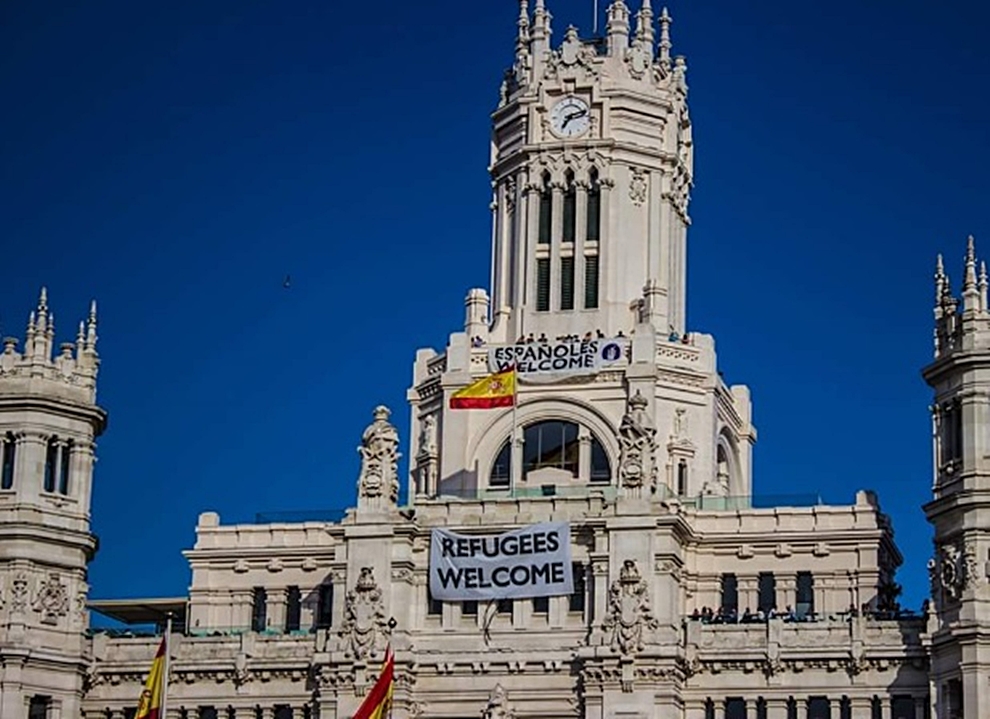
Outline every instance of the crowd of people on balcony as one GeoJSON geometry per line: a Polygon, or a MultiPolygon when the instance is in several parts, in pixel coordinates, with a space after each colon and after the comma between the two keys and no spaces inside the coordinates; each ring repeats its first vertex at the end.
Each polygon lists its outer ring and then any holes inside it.
{"type": "MultiPolygon", "coordinates": [[[[758,609],[754,612],[748,607],[740,613],[737,607],[722,607],[716,610],[709,607],[695,608],[688,619],[706,624],[750,624],[765,623],[774,619],[779,619],[786,623],[796,622],[841,621],[850,621],[860,616],[875,620],[892,620],[918,618],[920,614],[898,606],[890,608],[878,608],[865,603],[860,609],[851,604],[846,610],[827,614],[819,613],[811,609],[794,609],[787,605],[782,612],[774,606],[767,609],[758,609]]],[[[928,607],[926,601],[921,616],[926,616],[928,607]]]]}

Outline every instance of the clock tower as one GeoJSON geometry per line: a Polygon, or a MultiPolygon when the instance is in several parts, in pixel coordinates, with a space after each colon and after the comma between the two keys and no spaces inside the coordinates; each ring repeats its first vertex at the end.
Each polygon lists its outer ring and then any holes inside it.
{"type": "Polygon", "coordinates": [[[940,255],[935,276],[935,359],[924,371],[924,377],[933,390],[933,499],[923,508],[934,530],[934,553],[928,563],[934,607],[929,626],[931,637],[931,678],[937,719],[990,716],[986,685],[990,670],[990,533],[990,325],[986,265],[977,261],[973,237],[969,238],[965,256],[961,301],[954,295],[940,255]]]}
{"type": "Polygon", "coordinates": [[[604,38],[582,39],[573,25],[567,28],[558,49],[551,48],[551,16],[543,0],[537,0],[531,15],[528,0],[521,0],[514,63],[505,76],[494,116],[490,172],[493,183],[492,341],[510,342],[521,336],[583,335],[593,330],[610,336],[634,323],[642,313],[660,334],[685,333],[685,261],[689,195],[693,172],[691,124],[687,104],[686,62],[671,56],[670,18],[665,9],[656,17],[649,0],[644,0],[634,16],[622,0],[610,4],[604,38]]]}

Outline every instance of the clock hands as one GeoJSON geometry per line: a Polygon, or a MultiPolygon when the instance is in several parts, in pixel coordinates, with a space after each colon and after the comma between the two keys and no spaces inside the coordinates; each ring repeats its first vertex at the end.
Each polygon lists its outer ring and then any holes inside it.
{"type": "Polygon", "coordinates": [[[581,117],[587,115],[587,109],[583,109],[566,115],[562,124],[561,129],[566,128],[570,121],[581,117]]]}

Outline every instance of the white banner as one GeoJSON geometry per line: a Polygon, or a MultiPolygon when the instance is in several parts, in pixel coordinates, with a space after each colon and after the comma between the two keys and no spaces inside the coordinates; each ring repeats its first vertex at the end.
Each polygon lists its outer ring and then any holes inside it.
{"type": "Polygon", "coordinates": [[[593,374],[605,367],[626,362],[628,338],[612,338],[568,341],[538,342],[523,344],[493,346],[489,348],[488,360],[490,372],[495,373],[508,370],[516,366],[519,376],[549,374],[559,375],[574,374],[593,374]]]}
{"type": "Polygon", "coordinates": [[[433,529],[431,534],[429,574],[429,586],[432,597],[440,601],[490,600],[565,595],[572,594],[573,588],[569,524],[564,521],[538,524],[496,535],[463,535],[442,529],[433,529]]]}

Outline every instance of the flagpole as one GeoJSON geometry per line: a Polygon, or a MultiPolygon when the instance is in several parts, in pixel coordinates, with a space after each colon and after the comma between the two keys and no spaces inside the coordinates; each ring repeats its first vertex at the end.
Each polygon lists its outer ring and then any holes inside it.
{"type": "Polygon", "coordinates": [[[173,616],[172,612],[168,612],[167,617],[164,640],[165,649],[162,685],[161,706],[160,705],[162,719],[167,719],[168,690],[169,686],[170,670],[170,637],[172,629],[173,616]]]}
{"type": "MultiPolygon", "coordinates": [[[[518,362],[513,367],[513,397],[511,419],[510,466],[510,481],[512,481],[511,493],[514,495],[518,488],[515,486],[514,477],[517,473],[513,465],[514,459],[516,455],[516,435],[518,424],[518,397],[519,379],[518,362]]],[[[519,473],[520,479],[522,467],[520,465],[519,473]]]]}

